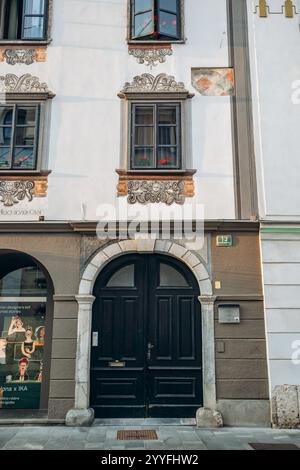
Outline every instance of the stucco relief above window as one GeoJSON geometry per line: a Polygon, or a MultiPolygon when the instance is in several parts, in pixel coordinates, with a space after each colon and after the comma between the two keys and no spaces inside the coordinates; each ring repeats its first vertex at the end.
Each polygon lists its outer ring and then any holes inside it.
{"type": "Polygon", "coordinates": [[[53,0],[38,0],[34,2],[27,0],[22,1],[16,0],[0,0],[0,62],[4,62],[13,66],[17,64],[30,65],[36,62],[46,62],[46,49],[51,40],[51,30],[53,11],[53,0]]]}
{"type": "Polygon", "coordinates": [[[45,197],[47,193],[48,176],[51,172],[48,168],[48,143],[51,99],[55,96],[49,89],[47,84],[41,81],[38,77],[26,74],[19,77],[13,74],[0,76],[0,201],[5,206],[12,206],[22,201],[30,202],[37,197],[45,197]]]}
{"type": "Polygon", "coordinates": [[[194,181],[193,176],[197,170],[191,170],[191,130],[189,106],[189,101],[194,95],[190,93],[182,82],[178,82],[173,76],[162,74],[156,76],[146,73],[135,77],[131,83],[127,82],[119,95],[122,100],[122,132],[121,165],[120,169],[116,170],[119,176],[118,189],[118,196],[127,196],[128,204],[135,204],[164,203],[168,205],[175,204],[184,204],[186,198],[194,196],[194,181]]]}

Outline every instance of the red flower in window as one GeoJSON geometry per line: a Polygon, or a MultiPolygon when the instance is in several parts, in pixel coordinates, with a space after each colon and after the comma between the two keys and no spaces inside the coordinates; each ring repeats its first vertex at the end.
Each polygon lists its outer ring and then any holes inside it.
{"type": "Polygon", "coordinates": [[[158,33],[156,30],[153,34],[154,37],[158,37],[158,33]]]}

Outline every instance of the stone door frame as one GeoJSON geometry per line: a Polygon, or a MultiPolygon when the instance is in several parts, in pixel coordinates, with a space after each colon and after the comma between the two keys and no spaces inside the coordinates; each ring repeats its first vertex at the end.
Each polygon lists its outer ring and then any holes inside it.
{"type": "Polygon", "coordinates": [[[214,306],[216,298],[213,294],[212,284],[208,270],[202,258],[196,253],[175,242],[156,240],[141,239],[139,240],[129,240],[112,243],[101,248],[90,260],[82,276],[79,288],[79,292],[76,298],[78,305],[78,322],[75,379],[75,407],[67,414],[67,425],[87,425],[92,423],[94,414],[90,407],[90,373],[92,318],[93,305],[95,298],[93,294],[94,285],[102,269],[113,260],[123,255],[135,253],[152,254],[162,254],[176,258],[185,264],[195,276],[199,285],[202,321],[203,378],[204,409],[216,410],[216,384],[215,361],[214,314],[214,306]]]}

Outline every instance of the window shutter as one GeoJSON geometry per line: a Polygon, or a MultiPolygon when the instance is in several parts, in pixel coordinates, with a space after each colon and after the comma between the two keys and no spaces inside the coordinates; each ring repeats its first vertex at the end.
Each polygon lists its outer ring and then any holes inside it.
{"type": "Polygon", "coordinates": [[[132,39],[138,39],[152,35],[153,35],[155,28],[154,14],[155,8],[155,0],[132,0],[132,4],[131,8],[132,16],[131,24],[132,32],[132,39]]]}

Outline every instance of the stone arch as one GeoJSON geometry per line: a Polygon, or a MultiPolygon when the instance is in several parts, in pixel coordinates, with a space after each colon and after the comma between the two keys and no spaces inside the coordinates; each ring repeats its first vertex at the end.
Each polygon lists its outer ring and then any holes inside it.
{"type": "Polygon", "coordinates": [[[187,265],[194,275],[198,282],[201,296],[212,296],[212,286],[208,270],[203,260],[200,256],[175,242],[168,241],[139,239],[141,240],[129,240],[117,242],[104,247],[94,255],[86,267],[81,280],[79,288],[79,295],[92,295],[95,282],[101,271],[106,265],[114,259],[125,254],[140,253],[159,253],[174,257],[187,265]]]}
{"type": "Polygon", "coordinates": [[[199,301],[202,307],[202,333],[203,355],[203,382],[204,408],[216,410],[215,350],[214,345],[214,303],[216,299],[213,295],[212,284],[207,266],[199,254],[188,249],[174,241],[167,241],[143,239],[117,241],[102,247],[89,261],[84,271],[80,282],[78,295],[76,299],[78,303],[78,323],[77,346],[75,382],[75,408],[67,413],[66,424],[71,426],[88,425],[93,422],[93,412],[90,408],[90,369],[92,310],[94,300],[93,291],[95,282],[103,268],[113,260],[123,255],[135,253],[148,254],[162,254],[176,258],[185,264],[194,275],[199,285],[200,293],[199,301]]]}

